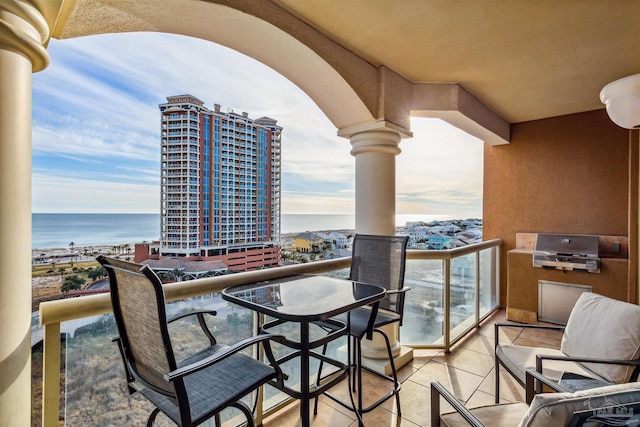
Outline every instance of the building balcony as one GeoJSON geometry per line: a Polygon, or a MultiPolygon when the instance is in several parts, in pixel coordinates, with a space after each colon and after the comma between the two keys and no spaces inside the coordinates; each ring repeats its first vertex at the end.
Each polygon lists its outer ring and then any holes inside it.
{"type": "MultiPolygon", "coordinates": [[[[411,287],[405,306],[405,321],[398,334],[401,345],[414,348],[414,360],[400,370],[404,385],[401,394],[404,421],[424,426],[428,425],[428,405],[413,403],[419,400],[428,401],[429,382],[435,380],[448,381],[462,400],[473,402],[487,402],[492,399],[491,372],[493,368],[491,337],[487,336],[493,329],[479,326],[498,309],[499,298],[498,255],[501,241],[493,240],[461,249],[446,251],[408,251],[405,285],[411,287]],[[452,274],[451,263],[461,259],[477,267],[465,277],[452,274]]],[[[110,338],[117,333],[110,310],[109,294],[42,303],[40,308],[41,330],[36,325],[33,334],[44,336],[44,425],[49,425],[51,416],[57,422],[60,409],[56,403],[61,395],[59,369],[49,369],[62,364],[65,374],[65,390],[63,402],[66,425],[98,425],[107,419],[111,424],[130,425],[142,422],[151,410],[148,403],[139,397],[127,395],[118,351],[110,338]],[[66,334],[66,357],[63,363],[60,359],[60,331],[66,334]]],[[[221,299],[219,292],[228,286],[304,273],[324,274],[347,278],[350,258],[334,259],[219,277],[189,281],[188,291],[182,283],[164,285],[170,313],[197,308],[208,308],[218,311],[218,316],[212,321],[219,341],[235,340],[255,333],[253,312],[229,304],[221,299]],[[241,322],[230,323],[227,316],[232,315],[241,322]]],[[[298,415],[297,403],[267,386],[258,419],[266,426],[296,425],[298,415]]],[[[329,399],[321,399],[316,426],[348,426],[354,422],[354,414],[334,406],[329,399]]],[[[389,402],[367,415],[364,419],[396,419],[394,401],[389,402]]],[[[368,377],[365,382],[365,399],[375,395],[381,389],[368,377]]],[[[180,335],[182,349],[201,344],[187,335],[180,335]]],[[[512,387],[503,387],[511,399],[524,398],[512,387]]],[[[340,347],[345,344],[337,341],[333,357],[342,358],[340,347]]],[[[285,368],[292,379],[298,375],[292,365],[285,368]]],[[[227,425],[233,425],[234,410],[228,410],[226,415],[232,418],[227,425]]],[[[347,386],[338,385],[335,392],[343,394],[347,386]]],[[[160,419],[157,426],[170,425],[166,419],[160,419]]]]}
{"type": "MultiPolygon", "coordinates": [[[[392,231],[395,206],[394,154],[379,147],[398,148],[398,141],[411,135],[410,118],[432,117],[444,120],[484,141],[482,212],[484,239],[501,238],[500,254],[492,270],[500,280],[499,301],[514,320],[537,306],[537,294],[519,284],[518,278],[538,276],[514,263],[508,252],[519,249],[515,231],[625,236],[629,243],[621,272],[611,281],[600,275],[601,286],[629,302],[638,303],[639,239],[639,131],[613,125],[597,96],[605,83],[639,71],[637,60],[638,2],[573,2],[556,9],[534,2],[499,2],[501,7],[487,8],[480,2],[467,2],[465,16],[483,18],[461,20],[459,10],[443,2],[433,2],[408,16],[403,7],[376,7],[368,1],[366,14],[346,2],[334,2],[332,8],[318,8],[299,2],[245,2],[237,9],[229,2],[184,2],[179,20],[173,7],[140,7],[137,2],[112,0],[107,8],[96,8],[93,2],[9,1],[3,9],[4,34],[0,66],[4,85],[13,89],[3,92],[1,138],[3,146],[0,215],[5,249],[0,255],[3,265],[0,286],[5,297],[0,310],[5,363],[11,375],[0,390],[0,419],[12,425],[25,425],[30,399],[24,330],[28,330],[29,314],[16,308],[27,304],[28,269],[31,195],[31,141],[31,73],[45,68],[49,60],[44,49],[51,38],[166,28],[170,21],[176,34],[196,34],[212,42],[226,42],[242,53],[260,59],[307,92],[340,134],[354,144],[356,167],[355,200],[358,232],[380,234],[392,231]],[[217,31],[230,16],[234,21],[234,35],[217,31]],[[385,37],[367,29],[386,25],[385,37]],[[346,19],[351,25],[334,26],[336,16],[346,19]],[[300,63],[315,67],[313,74],[303,72],[300,63]],[[280,47],[275,54],[268,49],[276,43],[280,47]],[[512,18],[536,15],[536,20],[512,18]],[[461,31],[439,31],[456,26],[461,31]],[[565,61],[568,51],[575,60],[565,61]]],[[[58,303],[66,310],[44,312],[47,373],[45,388],[45,425],[58,425],[59,378],[51,378],[59,352],[60,322],[76,320],[73,313],[102,316],[109,311],[108,299],[99,296],[58,303]]],[[[438,377],[438,369],[423,370],[435,359],[418,356],[405,374],[404,396],[425,398],[403,412],[408,424],[422,425],[428,393],[421,394],[419,377],[438,377]]],[[[458,344],[451,350],[453,360],[437,359],[463,400],[474,399],[461,375],[450,374],[465,359],[458,344]]],[[[450,327],[455,306],[444,298],[440,352],[458,336],[450,327]]],[[[198,283],[189,297],[215,293],[225,284],[208,278],[198,283]]],[[[79,376],[69,369],[66,398],[91,395],[72,383],[79,376]]],[[[95,362],[92,382],[97,388],[107,384],[112,373],[99,371],[103,364],[95,362]]],[[[162,121],[186,123],[197,114],[166,112],[162,121]]],[[[328,263],[309,263],[299,271],[320,272],[328,263]]],[[[93,405],[81,412],[67,404],[64,413],[92,415],[93,405]]],[[[409,321],[399,335],[404,344],[411,334],[406,327],[420,322],[409,321]]],[[[373,425],[391,425],[382,414],[373,425]]],[[[453,284],[443,280],[444,293],[453,291],[453,284]]],[[[284,416],[267,425],[288,425],[284,416]]],[[[426,261],[412,256],[408,266],[426,261]]],[[[233,122],[220,120],[226,128],[235,129],[233,122]]],[[[557,278],[567,280],[568,275],[557,271],[557,278]]],[[[244,280],[250,276],[239,274],[232,280],[244,280]]],[[[96,416],[104,413],[99,399],[96,416]]],[[[177,293],[168,287],[168,295],[177,298],[177,293]]],[[[68,364],[73,360],[70,340],[68,364]]]]}

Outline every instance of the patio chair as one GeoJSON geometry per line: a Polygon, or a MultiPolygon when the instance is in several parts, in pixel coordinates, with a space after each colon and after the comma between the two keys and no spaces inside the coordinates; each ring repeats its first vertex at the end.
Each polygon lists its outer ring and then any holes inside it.
{"type": "Polygon", "coordinates": [[[520,384],[524,386],[526,369],[534,369],[550,380],[572,387],[574,391],[588,387],[637,381],[640,370],[640,306],[620,301],[593,293],[588,292],[581,294],[570,314],[566,327],[509,323],[495,323],[495,402],[499,403],[500,371],[499,366],[503,366],[520,384]],[[564,331],[560,350],[546,348],[499,344],[500,328],[508,326],[564,331]]]}
{"type": "Polygon", "coordinates": [[[200,325],[210,344],[208,347],[182,360],[176,360],[168,330],[168,322],[186,316],[180,316],[167,321],[163,287],[157,276],[149,267],[100,256],[97,260],[106,268],[109,277],[112,305],[119,336],[113,339],[117,341],[124,364],[129,393],[138,392],[156,406],[147,420],[147,426],[151,426],[160,410],[179,426],[196,426],[215,416],[216,425],[220,425],[219,413],[225,408],[236,407],[246,416],[248,426],[254,426],[252,410],[240,399],[267,382],[282,388],[284,375],[275,361],[270,346],[272,340],[281,341],[283,336],[263,335],[246,339],[232,346],[218,344],[206,325],[203,314],[216,314],[212,311],[191,313],[197,315],[200,325]],[[241,353],[242,350],[262,342],[271,366],[241,353]]]}
{"type": "MultiPolygon", "coordinates": [[[[396,396],[398,417],[401,413],[399,394],[401,384],[398,380],[389,339],[387,335],[379,328],[385,325],[396,323],[402,325],[405,295],[410,288],[404,286],[405,261],[408,236],[385,236],[356,234],[353,241],[350,280],[379,285],[387,289],[386,297],[381,301],[375,318],[371,318],[372,311],[368,308],[360,308],[332,319],[350,325],[348,334],[354,345],[350,346],[354,353],[349,355],[349,366],[354,368],[353,387],[358,393],[358,401],[356,409],[328,393],[324,393],[331,399],[361,415],[372,410],[391,397],[396,396]],[[368,368],[362,364],[361,343],[364,336],[371,340],[373,332],[380,334],[384,339],[393,377],[388,377],[368,368]],[[393,389],[372,404],[363,408],[362,395],[362,369],[393,383],[393,389]]],[[[320,363],[317,380],[321,380],[322,363],[320,363]]],[[[316,397],[314,413],[318,411],[316,397]]],[[[327,351],[324,345],[323,354],[327,351]]],[[[326,325],[328,330],[332,325],[326,325]]]]}
{"type": "Polygon", "coordinates": [[[599,426],[636,426],[640,424],[640,383],[632,383],[613,385],[574,392],[546,393],[533,395],[535,382],[543,383],[557,390],[556,384],[533,370],[526,371],[527,399],[529,404],[521,402],[490,405],[469,409],[439,382],[431,382],[431,427],[443,426],[456,427],[467,425],[478,427],[510,427],[519,426],[526,427],[599,426]],[[453,407],[454,411],[440,414],[440,400],[441,396],[453,407]]]}

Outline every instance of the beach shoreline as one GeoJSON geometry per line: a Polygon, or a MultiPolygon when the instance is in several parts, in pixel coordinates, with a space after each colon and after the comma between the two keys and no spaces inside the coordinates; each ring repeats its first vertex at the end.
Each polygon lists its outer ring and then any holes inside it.
{"type": "MultiPolygon", "coordinates": [[[[54,247],[32,248],[32,258],[34,261],[42,259],[46,262],[39,262],[34,265],[51,263],[45,261],[63,258],[71,258],[76,257],[85,261],[96,258],[99,254],[106,255],[114,254],[121,255],[126,255],[126,247],[130,248],[129,255],[133,256],[135,245],[143,242],[124,242],[120,244],[73,245],[73,252],[70,247],[54,247]]],[[[280,245],[284,248],[290,248],[293,244],[296,235],[304,233],[328,233],[334,231],[347,235],[356,233],[354,229],[340,229],[336,230],[320,230],[280,234],[280,245]]]]}

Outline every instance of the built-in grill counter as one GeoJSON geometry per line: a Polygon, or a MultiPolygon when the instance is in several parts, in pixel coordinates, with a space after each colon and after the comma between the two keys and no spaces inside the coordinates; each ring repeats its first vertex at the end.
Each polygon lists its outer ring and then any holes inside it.
{"type": "Polygon", "coordinates": [[[592,273],[600,273],[600,268],[598,236],[584,235],[575,235],[543,234],[537,234],[535,250],[533,254],[533,267],[552,269],[556,269],[564,271],[582,271],[592,273]]]}
{"type": "Polygon", "coordinates": [[[529,323],[546,322],[564,324],[575,301],[582,292],[594,292],[624,301],[635,302],[637,292],[629,282],[628,245],[627,236],[610,236],[534,233],[516,233],[516,248],[507,252],[507,320],[529,323]]]}

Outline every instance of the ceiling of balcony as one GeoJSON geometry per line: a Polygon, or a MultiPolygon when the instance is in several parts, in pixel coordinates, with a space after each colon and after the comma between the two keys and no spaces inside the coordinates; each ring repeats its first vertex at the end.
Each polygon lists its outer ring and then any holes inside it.
{"type": "Polygon", "coordinates": [[[376,66],[385,65],[412,82],[431,83],[438,82],[459,83],[507,121],[513,123],[604,108],[599,99],[599,92],[604,85],[619,78],[640,72],[640,1],[634,0],[458,0],[454,1],[436,0],[273,0],[278,4],[340,44],[376,66]]]}

